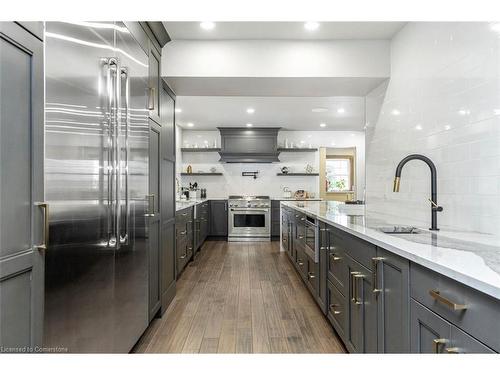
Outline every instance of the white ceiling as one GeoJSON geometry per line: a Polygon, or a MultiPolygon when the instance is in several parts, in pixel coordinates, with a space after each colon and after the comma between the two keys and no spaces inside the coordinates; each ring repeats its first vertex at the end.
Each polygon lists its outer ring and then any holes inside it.
{"type": "Polygon", "coordinates": [[[307,31],[304,27],[304,22],[217,22],[216,27],[212,30],[205,30],[201,28],[199,22],[163,22],[172,40],[191,39],[222,40],[235,39],[239,40],[250,39],[248,40],[271,39],[326,40],[337,39],[390,39],[404,26],[405,22],[321,22],[319,28],[314,31],[307,31]]]}
{"type": "Polygon", "coordinates": [[[287,130],[339,130],[362,131],[365,123],[365,103],[363,97],[265,97],[177,96],[176,107],[182,109],[181,113],[176,113],[176,123],[184,128],[194,130],[213,130],[217,127],[244,127],[248,123],[252,123],[254,127],[281,127],[287,130]],[[312,112],[312,108],[327,108],[328,112],[320,113],[312,112]],[[254,113],[249,115],[246,111],[247,107],[255,109],[254,113]],[[338,108],[344,108],[344,113],[337,113],[338,108]],[[189,122],[193,123],[194,127],[186,127],[189,122]],[[327,126],[323,128],[318,125],[324,122],[327,126]]]}

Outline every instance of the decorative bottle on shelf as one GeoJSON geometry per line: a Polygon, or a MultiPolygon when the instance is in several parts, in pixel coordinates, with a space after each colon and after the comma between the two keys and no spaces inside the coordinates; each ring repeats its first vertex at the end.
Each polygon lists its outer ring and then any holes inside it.
{"type": "Polygon", "coordinates": [[[188,165],[187,169],[187,173],[190,174],[192,173],[192,166],[190,165],[188,165]]]}

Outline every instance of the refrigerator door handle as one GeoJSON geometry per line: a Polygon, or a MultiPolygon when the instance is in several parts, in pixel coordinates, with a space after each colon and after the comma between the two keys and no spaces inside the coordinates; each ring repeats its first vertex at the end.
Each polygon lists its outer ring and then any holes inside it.
{"type": "Polygon", "coordinates": [[[117,133],[117,128],[116,124],[117,120],[117,110],[118,106],[117,99],[117,82],[116,77],[118,69],[118,60],[112,57],[104,59],[107,68],[106,77],[107,112],[107,200],[108,242],[108,247],[118,247],[117,234],[117,203],[116,199],[117,187],[117,157],[116,153],[117,133]]]}
{"type": "Polygon", "coordinates": [[[123,167],[125,178],[124,194],[125,206],[125,214],[120,216],[120,218],[124,217],[123,230],[123,236],[120,232],[120,244],[127,244],[129,237],[130,202],[129,193],[129,143],[130,121],[130,96],[129,75],[127,67],[121,67],[120,72],[120,79],[124,78],[125,85],[124,88],[125,92],[124,101],[124,111],[125,109],[124,117],[125,121],[124,132],[124,137],[122,138],[124,142],[123,148],[124,152],[124,160],[120,160],[120,164],[123,163],[123,167]]]}

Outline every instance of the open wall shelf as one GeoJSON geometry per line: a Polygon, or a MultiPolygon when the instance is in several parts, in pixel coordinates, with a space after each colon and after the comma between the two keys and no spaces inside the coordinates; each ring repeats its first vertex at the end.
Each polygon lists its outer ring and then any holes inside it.
{"type": "Polygon", "coordinates": [[[198,173],[195,172],[191,173],[181,173],[181,176],[221,176],[224,174],[222,173],[217,173],[219,172],[214,173],[208,172],[200,172],[198,173]]]}
{"type": "Polygon", "coordinates": [[[277,176],[319,176],[319,173],[277,173],[277,176]]]}

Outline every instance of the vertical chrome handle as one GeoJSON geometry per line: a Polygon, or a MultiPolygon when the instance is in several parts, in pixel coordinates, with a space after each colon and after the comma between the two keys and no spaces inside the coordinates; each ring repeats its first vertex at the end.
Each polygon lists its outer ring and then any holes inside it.
{"type": "Polygon", "coordinates": [[[351,270],[350,275],[349,292],[351,296],[351,301],[354,302],[356,301],[356,286],[354,276],[360,273],[356,271],[352,271],[351,270]]]}
{"type": "Polygon", "coordinates": [[[384,260],[384,258],[380,257],[373,257],[372,260],[373,271],[372,276],[372,292],[376,294],[377,295],[383,290],[378,288],[378,263],[384,260]]]}
{"type": "Polygon", "coordinates": [[[151,110],[155,110],[155,89],[154,87],[150,87],[149,89],[148,104],[148,109],[151,110]]]}
{"type": "Polygon", "coordinates": [[[44,209],[44,218],[43,241],[41,245],[34,246],[39,250],[46,250],[48,246],[49,238],[49,204],[45,202],[35,202],[35,205],[44,209]]]}
{"type": "MultiPolygon", "coordinates": [[[[124,103],[125,112],[124,117],[125,121],[123,141],[124,143],[123,147],[119,147],[124,149],[123,160],[120,160],[120,164],[123,163],[123,169],[125,176],[125,185],[124,189],[125,209],[124,215],[122,215],[120,211],[120,218],[124,218],[123,229],[123,236],[120,232],[120,238],[119,236],[120,243],[124,244],[128,243],[129,235],[130,198],[129,197],[129,143],[130,121],[130,90],[128,69],[125,67],[120,68],[120,77],[125,79],[124,92],[125,90],[124,103]]],[[[120,174],[120,180],[121,178],[121,172],[120,174]]],[[[121,200],[120,205],[121,207],[121,200]]]]}

